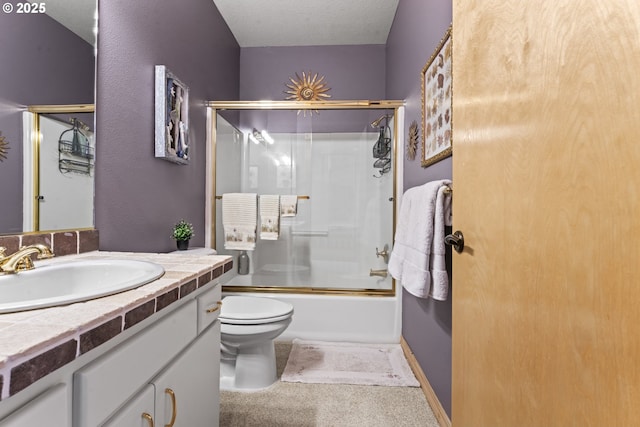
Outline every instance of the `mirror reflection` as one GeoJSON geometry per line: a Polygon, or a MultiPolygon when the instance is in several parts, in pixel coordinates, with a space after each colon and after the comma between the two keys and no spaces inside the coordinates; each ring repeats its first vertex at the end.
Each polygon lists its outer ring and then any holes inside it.
{"type": "Polygon", "coordinates": [[[44,106],[31,109],[22,115],[25,125],[23,176],[23,231],[56,230],[93,227],[94,170],[95,152],[95,141],[93,135],[94,105],[79,105],[75,106],[44,106]]]}
{"type": "MultiPolygon", "coordinates": [[[[34,143],[34,127],[27,115],[30,106],[89,104],[93,110],[95,75],[95,50],[96,2],[88,0],[75,0],[66,2],[47,2],[45,13],[20,14],[16,13],[0,13],[0,39],[4,42],[0,54],[0,121],[3,155],[0,160],[0,234],[13,234],[34,230],[35,210],[31,212],[33,221],[25,221],[25,216],[30,215],[25,209],[29,204],[24,201],[25,197],[34,197],[32,204],[37,202],[39,195],[36,191],[40,166],[28,157],[34,143]],[[25,189],[34,193],[29,195],[25,189]]],[[[64,224],[56,219],[37,228],[41,230],[93,227],[93,183],[88,195],[91,202],[89,223],[84,219],[77,224],[64,220],[64,224]]],[[[65,126],[73,126],[68,120],[70,115],[66,113],[62,116],[56,116],[54,120],[65,126]]],[[[94,119],[92,115],[81,120],[92,132],[94,119]]],[[[13,11],[17,10],[17,1],[7,0],[14,5],[13,11]]],[[[58,134],[53,149],[58,150],[58,134]]]]}

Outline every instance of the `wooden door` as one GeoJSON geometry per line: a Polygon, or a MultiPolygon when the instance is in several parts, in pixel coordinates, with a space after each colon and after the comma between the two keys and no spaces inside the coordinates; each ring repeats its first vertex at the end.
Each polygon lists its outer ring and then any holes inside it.
{"type": "Polygon", "coordinates": [[[636,0],[453,0],[453,142],[454,228],[464,232],[466,247],[462,254],[453,254],[453,347],[452,426],[625,426],[640,425],[640,141],[640,3],[636,0]]]}

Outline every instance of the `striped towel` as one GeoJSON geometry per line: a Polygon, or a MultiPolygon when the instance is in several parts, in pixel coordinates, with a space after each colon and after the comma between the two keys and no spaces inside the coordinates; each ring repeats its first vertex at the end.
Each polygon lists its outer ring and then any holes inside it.
{"type": "Polygon", "coordinates": [[[295,217],[297,213],[297,207],[298,199],[297,195],[282,195],[280,198],[281,217],[295,217]]]}
{"type": "Polygon", "coordinates": [[[222,218],[224,233],[224,248],[230,250],[252,250],[255,248],[256,238],[257,214],[257,194],[253,193],[225,193],[222,197],[222,218]]]}
{"type": "Polygon", "coordinates": [[[279,236],[280,206],[280,195],[260,195],[259,198],[260,224],[260,238],[264,240],[278,240],[279,236]]]}

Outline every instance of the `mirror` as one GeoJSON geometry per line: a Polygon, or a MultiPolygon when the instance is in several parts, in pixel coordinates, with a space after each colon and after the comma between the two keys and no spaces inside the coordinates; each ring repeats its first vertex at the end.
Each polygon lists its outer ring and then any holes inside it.
{"type": "MultiPolygon", "coordinates": [[[[35,187],[31,183],[37,179],[36,164],[27,160],[34,141],[33,125],[27,118],[29,107],[46,106],[94,105],[95,81],[95,30],[97,23],[97,2],[90,0],[70,0],[63,2],[31,2],[43,6],[30,13],[18,13],[19,7],[26,8],[25,3],[13,0],[7,0],[3,8],[4,13],[0,14],[0,36],[4,46],[0,53],[0,113],[0,234],[18,234],[34,229],[25,225],[25,211],[23,199],[30,196],[24,192],[35,187]],[[33,167],[25,169],[25,162],[33,167]]],[[[53,225],[61,222],[55,220],[39,230],[93,227],[93,206],[90,205],[91,221],[87,226],[86,216],[80,224],[66,222],[60,226],[53,225]]],[[[93,132],[94,119],[93,115],[80,120],[93,132]]],[[[73,114],[66,113],[56,116],[58,121],[66,123],[73,114]]],[[[59,135],[54,139],[57,148],[59,135]]],[[[93,197],[93,188],[91,188],[91,204],[93,197]]],[[[39,194],[31,194],[35,198],[39,194]]]]}

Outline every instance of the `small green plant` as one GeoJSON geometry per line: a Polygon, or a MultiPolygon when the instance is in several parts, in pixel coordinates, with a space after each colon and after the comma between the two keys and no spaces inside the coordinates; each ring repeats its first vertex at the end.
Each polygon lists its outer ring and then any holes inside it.
{"type": "Polygon", "coordinates": [[[185,220],[181,219],[180,221],[175,224],[173,228],[172,239],[179,241],[187,240],[191,239],[194,235],[194,230],[192,224],[185,221],[185,220]]]}

